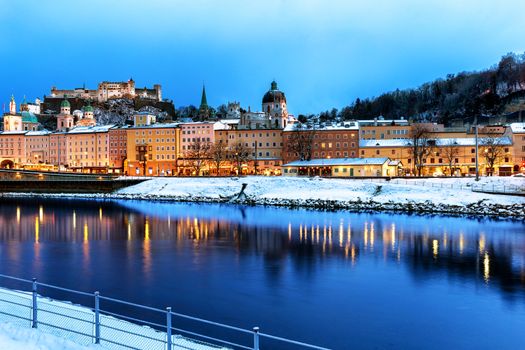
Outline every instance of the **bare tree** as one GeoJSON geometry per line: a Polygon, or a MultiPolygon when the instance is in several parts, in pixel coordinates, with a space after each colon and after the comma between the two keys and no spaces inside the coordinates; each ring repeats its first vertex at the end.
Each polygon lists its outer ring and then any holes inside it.
{"type": "Polygon", "coordinates": [[[426,125],[422,124],[413,124],[410,131],[409,136],[406,144],[410,146],[410,150],[413,160],[413,172],[420,176],[421,176],[427,156],[429,156],[432,151],[432,149],[435,144],[435,140],[431,139],[431,132],[430,128],[426,125]]]}
{"type": "Polygon", "coordinates": [[[228,150],[225,143],[221,140],[217,140],[210,148],[209,153],[209,157],[211,162],[214,166],[216,170],[216,176],[220,176],[220,169],[222,165],[226,162],[228,154],[228,150]]]}
{"type": "Polygon", "coordinates": [[[302,161],[306,161],[311,160],[312,156],[313,142],[315,135],[315,128],[311,128],[303,127],[302,124],[298,124],[298,125],[294,127],[293,131],[287,133],[285,137],[285,152],[291,153],[293,159],[297,159],[302,161]]]}
{"type": "Polygon", "coordinates": [[[251,160],[252,149],[246,144],[241,141],[238,141],[229,147],[229,157],[232,162],[237,168],[238,175],[242,175],[242,165],[250,160],[251,160]]]}
{"type": "Polygon", "coordinates": [[[482,147],[482,155],[485,160],[487,168],[487,175],[491,177],[494,173],[494,166],[500,163],[503,158],[504,154],[504,149],[503,147],[505,139],[501,137],[501,134],[488,134],[482,138],[480,144],[482,147]]]}
{"type": "Polygon", "coordinates": [[[211,146],[210,142],[205,141],[200,138],[195,138],[193,142],[188,146],[188,148],[184,154],[185,163],[192,169],[196,176],[201,176],[201,171],[206,164],[209,159],[209,155],[211,146]]]}
{"type": "Polygon", "coordinates": [[[452,176],[456,167],[457,163],[457,159],[459,155],[460,151],[460,149],[458,145],[457,140],[453,139],[451,139],[440,146],[442,146],[440,150],[441,153],[445,159],[449,168],[450,176],[452,176]]]}

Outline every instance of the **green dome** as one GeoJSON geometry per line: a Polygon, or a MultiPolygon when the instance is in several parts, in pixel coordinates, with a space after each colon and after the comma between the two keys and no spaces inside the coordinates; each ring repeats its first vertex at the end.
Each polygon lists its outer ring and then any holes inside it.
{"type": "Polygon", "coordinates": [[[65,107],[69,107],[69,108],[71,107],[70,102],[66,99],[64,99],[61,103],[61,108],[65,107]]]}
{"type": "Polygon", "coordinates": [[[84,106],[83,111],[86,112],[93,112],[94,110],[92,106],[88,104],[87,106],[84,106]]]}
{"type": "Polygon", "coordinates": [[[33,113],[27,111],[23,111],[21,112],[22,122],[38,123],[38,119],[37,118],[33,113]]]}

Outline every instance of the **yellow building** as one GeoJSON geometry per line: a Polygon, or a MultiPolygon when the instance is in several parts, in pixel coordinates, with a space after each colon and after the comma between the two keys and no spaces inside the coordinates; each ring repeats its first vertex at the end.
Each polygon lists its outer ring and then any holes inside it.
{"type": "MultiPolygon", "coordinates": [[[[433,141],[429,147],[429,154],[424,160],[422,175],[426,176],[439,175],[450,175],[450,164],[452,161],[452,174],[457,176],[471,175],[475,175],[475,138],[441,138],[433,141]],[[455,151],[450,152],[451,148],[455,151]]],[[[364,158],[379,157],[389,157],[392,159],[401,161],[407,174],[415,174],[414,166],[414,162],[410,140],[360,140],[360,157],[364,158]]],[[[501,149],[501,156],[497,159],[495,173],[501,175],[510,175],[510,169],[512,162],[512,141],[507,137],[498,138],[498,143],[501,149]]],[[[484,139],[480,137],[479,142],[478,160],[479,162],[479,171],[482,175],[488,173],[487,164],[484,153],[487,148],[483,145],[484,139]]]]}
{"type": "MultiPolygon", "coordinates": [[[[243,130],[223,129],[215,129],[215,142],[219,141],[225,143],[229,149],[237,142],[243,143],[251,150],[251,159],[243,167],[243,174],[254,174],[277,175],[281,174],[283,138],[281,129],[247,129],[243,130]]],[[[224,167],[230,170],[230,173],[235,171],[234,165],[229,162],[224,167]]]]}
{"type": "Polygon", "coordinates": [[[178,171],[178,155],[180,151],[180,128],[178,123],[168,123],[166,124],[154,124],[147,126],[139,126],[126,129],[127,141],[127,160],[124,169],[125,174],[132,175],[161,176],[170,176],[177,175],[178,171]]]}
{"type": "Polygon", "coordinates": [[[107,125],[103,126],[98,126],[88,127],[78,126],[65,133],[67,154],[66,165],[68,169],[78,172],[107,172],[110,161],[109,150],[109,131],[115,125],[107,125]]]}
{"type": "Polygon", "coordinates": [[[519,173],[517,172],[525,173],[525,123],[512,123],[509,128],[510,135],[508,135],[512,138],[513,150],[513,173],[519,173]]]}

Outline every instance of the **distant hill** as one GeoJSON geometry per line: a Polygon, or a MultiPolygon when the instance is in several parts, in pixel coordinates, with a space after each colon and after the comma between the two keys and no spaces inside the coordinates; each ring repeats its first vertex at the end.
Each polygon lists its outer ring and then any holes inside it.
{"type": "MultiPolygon", "coordinates": [[[[158,121],[171,120],[176,116],[176,111],[172,102],[162,101],[158,101],[137,98],[133,99],[113,99],[103,103],[95,102],[90,102],[94,109],[94,114],[98,124],[104,125],[107,124],[123,124],[133,116],[137,112],[148,112],[158,116],[158,121]]],[[[56,119],[54,115],[59,113],[60,109],[60,104],[64,98],[45,97],[43,104],[41,108],[43,114],[39,115],[39,120],[46,129],[53,130],[56,128],[56,119]]],[[[72,114],[76,110],[81,110],[87,104],[86,100],[79,98],[67,98],[71,105],[71,110],[72,114]]]]}
{"type": "Polygon", "coordinates": [[[408,119],[440,122],[446,125],[469,123],[477,116],[488,120],[492,117],[507,115],[521,118],[525,117],[525,53],[521,54],[509,53],[501,58],[499,63],[488,69],[477,72],[463,72],[456,74],[449,74],[445,78],[426,83],[415,89],[396,90],[382,94],[377,97],[361,99],[357,98],[351,105],[344,107],[341,111],[333,110],[320,113],[321,120],[327,120],[338,118],[346,120],[355,119],[367,119],[376,117],[381,115],[388,119],[397,119],[404,117],[408,119]]]}

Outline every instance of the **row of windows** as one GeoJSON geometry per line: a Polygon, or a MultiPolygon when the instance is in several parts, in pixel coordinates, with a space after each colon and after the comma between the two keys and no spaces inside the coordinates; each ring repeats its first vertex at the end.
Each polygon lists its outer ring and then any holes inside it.
{"type": "MultiPolygon", "coordinates": [[[[324,149],[325,148],[331,148],[333,147],[333,143],[329,142],[330,143],[324,143],[324,142],[320,144],[320,147],[324,149]]],[[[346,141],[344,144],[343,142],[343,147],[346,148],[348,147],[348,143],[346,141]]],[[[356,147],[356,146],[355,142],[352,142],[351,145],[352,148],[356,147]]],[[[319,148],[319,144],[315,142],[314,147],[315,148],[319,148]]],[[[336,148],[341,148],[340,145],[341,145],[340,143],[336,143],[336,148]]]]}
{"type": "MultiPolygon", "coordinates": [[[[170,130],[156,130],[155,133],[157,135],[165,135],[163,134],[169,135],[170,133],[174,135],[175,134],[175,130],[171,130],[171,133],[170,130]]],[[[135,131],[135,136],[146,135],[146,131],[144,130],[143,129],[141,133],[140,131],[135,131]]],[[[148,130],[148,135],[152,135],[153,134],[151,130],[148,130]]]]}

